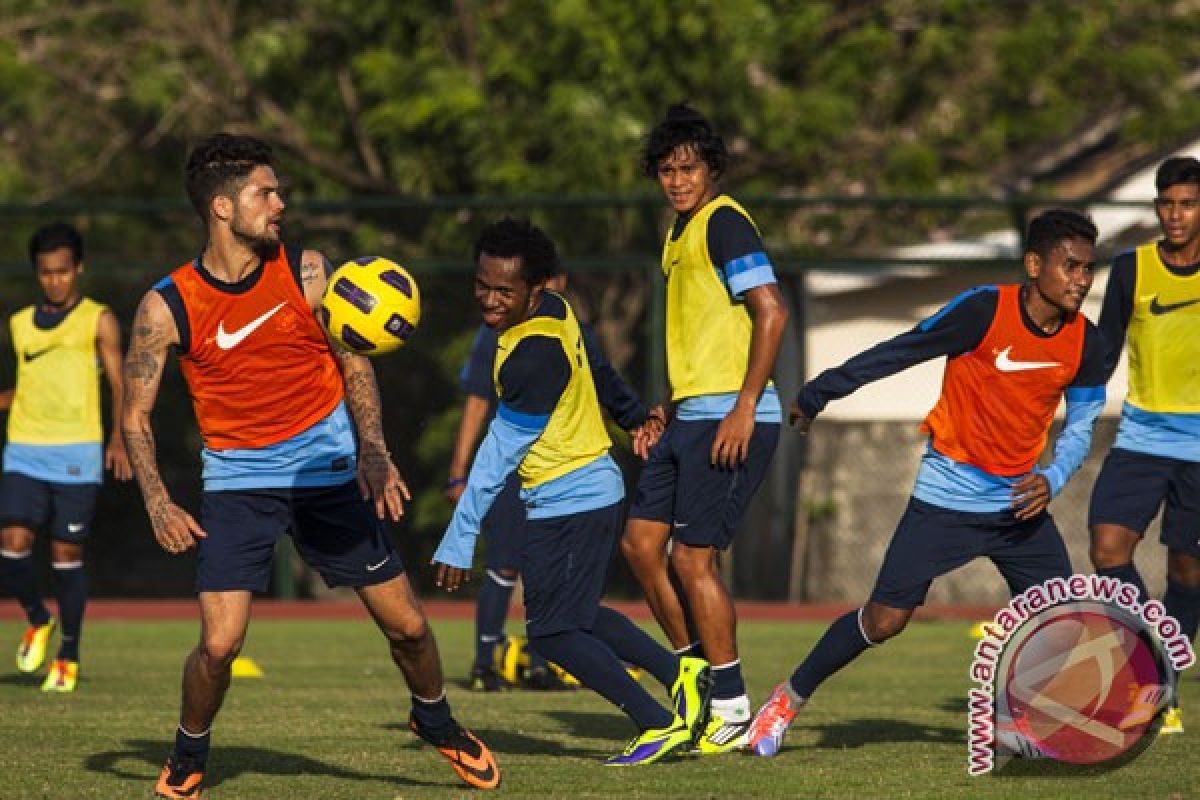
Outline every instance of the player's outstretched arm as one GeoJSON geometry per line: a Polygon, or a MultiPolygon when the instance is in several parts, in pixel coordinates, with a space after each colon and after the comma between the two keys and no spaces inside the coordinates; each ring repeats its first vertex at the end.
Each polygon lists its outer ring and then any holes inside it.
{"type": "Polygon", "coordinates": [[[151,419],[169,348],[179,342],[177,328],[165,301],[156,291],[144,295],[135,317],[131,344],[124,363],[122,416],[121,421],[127,454],[134,474],[138,481],[157,541],[169,553],[181,553],[195,545],[196,540],[207,536],[190,514],[173,503],[163,482],[158,468],[151,419]]]}
{"type": "Polygon", "coordinates": [[[793,406],[812,421],[829,403],[851,394],[864,386],[929,360],[943,356],[952,357],[974,350],[983,339],[995,315],[999,294],[996,285],[984,285],[962,292],[936,313],[924,320],[912,329],[871,347],[852,357],[839,366],[827,369],[801,387],[793,406]]]}
{"type": "Polygon", "coordinates": [[[121,336],[119,324],[115,315],[109,309],[100,315],[97,325],[96,346],[111,392],[112,431],[105,452],[105,468],[111,471],[116,479],[127,482],[132,476],[132,470],[127,454],[121,428],[123,416],[123,361],[121,351],[121,336]]]}

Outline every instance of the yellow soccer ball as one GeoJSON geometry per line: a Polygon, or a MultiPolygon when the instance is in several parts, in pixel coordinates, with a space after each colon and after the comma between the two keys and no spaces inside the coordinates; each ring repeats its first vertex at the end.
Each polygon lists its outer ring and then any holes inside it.
{"type": "Polygon", "coordinates": [[[420,292],[415,281],[406,269],[384,257],[361,257],[342,264],[330,277],[317,315],[333,340],[344,349],[361,355],[374,356],[389,353],[403,346],[416,329],[420,319],[420,292]]]}

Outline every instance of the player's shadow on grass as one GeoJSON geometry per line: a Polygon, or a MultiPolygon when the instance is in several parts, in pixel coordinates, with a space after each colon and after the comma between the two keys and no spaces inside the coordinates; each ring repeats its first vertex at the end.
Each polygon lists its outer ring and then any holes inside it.
{"type": "Polygon", "coordinates": [[[945,698],[938,704],[937,709],[943,712],[949,713],[966,715],[968,710],[968,698],[964,695],[958,696],[945,698]]]}
{"type": "Polygon", "coordinates": [[[895,719],[860,718],[821,725],[808,725],[803,726],[818,733],[816,747],[835,749],[858,748],[870,745],[903,742],[919,742],[953,744],[959,745],[965,742],[965,734],[963,728],[921,724],[895,719]]]}
{"type": "Polygon", "coordinates": [[[39,686],[44,680],[44,675],[33,673],[10,673],[8,674],[0,675],[0,684],[8,685],[27,686],[39,686]]]}
{"type": "MultiPolygon", "coordinates": [[[[220,746],[214,750],[213,768],[205,772],[205,788],[213,788],[242,774],[274,775],[283,778],[294,778],[306,775],[332,777],[340,780],[381,782],[402,786],[447,788],[448,784],[408,779],[397,773],[403,766],[397,761],[397,772],[382,774],[365,773],[325,763],[309,756],[258,747],[220,746]]],[[[130,763],[147,764],[153,768],[152,780],[156,778],[165,760],[169,744],[163,740],[126,740],[124,749],[91,754],[83,764],[88,771],[110,775],[122,779],[143,782],[148,780],[146,770],[133,768],[130,763]]]]}
{"type": "MultiPolygon", "coordinates": [[[[560,723],[570,745],[562,741],[562,736],[555,738],[542,738],[511,729],[494,729],[468,726],[496,754],[542,755],[563,755],[582,758],[608,757],[614,754],[619,747],[600,750],[576,746],[581,739],[610,739],[623,743],[636,734],[629,722],[621,716],[601,713],[556,710],[544,712],[546,716],[560,723]]],[[[410,750],[428,746],[412,734],[407,725],[396,723],[385,723],[381,727],[387,730],[410,733],[411,740],[402,746],[410,750]]]]}

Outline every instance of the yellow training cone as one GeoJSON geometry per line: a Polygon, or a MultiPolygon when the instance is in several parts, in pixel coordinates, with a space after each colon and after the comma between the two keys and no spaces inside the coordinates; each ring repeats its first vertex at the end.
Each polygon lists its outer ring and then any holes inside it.
{"type": "Polygon", "coordinates": [[[237,656],[232,665],[232,676],[242,678],[261,678],[264,674],[262,670],[253,660],[248,657],[242,656],[237,656]]]}

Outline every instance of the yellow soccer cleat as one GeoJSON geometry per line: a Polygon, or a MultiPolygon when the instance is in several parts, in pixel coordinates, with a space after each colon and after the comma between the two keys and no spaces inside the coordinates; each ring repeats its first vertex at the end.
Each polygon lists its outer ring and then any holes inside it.
{"type": "Polygon", "coordinates": [[[23,636],[16,655],[16,665],[19,671],[26,673],[33,673],[40,668],[44,660],[49,640],[56,626],[55,620],[52,618],[42,626],[29,626],[23,636]]]}
{"type": "Polygon", "coordinates": [[[554,662],[547,662],[551,671],[558,679],[562,684],[564,688],[573,689],[581,688],[581,682],[570,673],[554,662]]]}
{"type": "Polygon", "coordinates": [[[621,767],[649,764],[680,753],[692,742],[691,732],[686,722],[677,715],[672,725],[666,728],[652,729],[645,731],[630,741],[623,752],[607,760],[604,765],[621,767]]]}
{"type": "Polygon", "coordinates": [[[1182,712],[1178,705],[1167,709],[1164,714],[1161,728],[1159,730],[1159,735],[1180,734],[1184,733],[1184,728],[1182,718],[1182,712]]]}
{"type": "Polygon", "coordinates": [[[706,727],[696,743],[694,751],[702,755],[713,755],[727,753],[747,748],[749,743],[749,737],[752,720],[748,719],[739,723],[726,722],[721,716],[713,714],[708,720],[706,727]]]}
{"type": "Polygon", "coordinates": [[[66,693],[75,691],[78,675],[78,662],[65,659],[56,659],[52,664],[48,674],[41,688],[43,692],[57,692],[66,693]]]}
{"type": "Polygon", "coordinates": [[[703,659],[692,657],[681,657],[679,664],[679,672],[670,691],[670,695],[675,713],[684,721],[690,731],[693,742],[701,737],[708,719],[709,704],[713,688],[710,664],[703,659]]]}
{"type": "Polygon", "coordinates": [[[511,686],[519,686],[525,671],[529,665],[529,656],[527,650],[525,637],[513,636],[506,639],[494,651],[495,668],[501,679],[511,686]]]}

